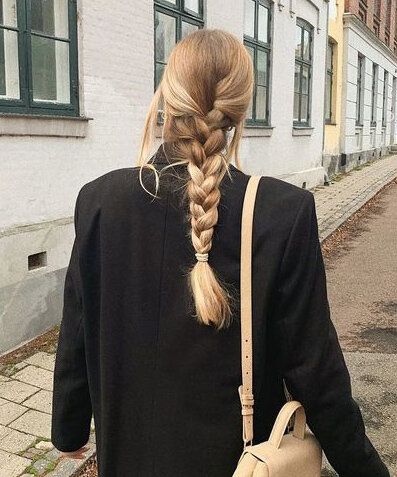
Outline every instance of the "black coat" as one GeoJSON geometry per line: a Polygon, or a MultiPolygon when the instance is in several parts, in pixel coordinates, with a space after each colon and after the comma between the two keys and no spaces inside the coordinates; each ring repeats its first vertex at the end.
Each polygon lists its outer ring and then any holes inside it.
{"type": "MultiPolygon", "coordinates": [[[[220,331],[198,324],[194,316],[186,275],[195,260],[187,219],[187,205],[183,201],[183,186],[187,173],[185,165],[175,165],[161,175],[159,197],[154,199],[144,191],[139,182],[139,168],[127,168],[113,171],[85,185],[78,195],[75,212],[76,237],[66,277],[63,316],[55,369],[52,435],[54,446],[63,451],[77,450],[87,442],[92,411],[95,419],[100,477],[231,477],[242,450],[242,428],[238,387],[241,381],[239,312],[240,232],[243,195],[249,177],[231,165],[231,179],[227,174],[222,181],[218,221],[209,258],[210,263],[235,296],[234,322],[230,328],[220,331]]],[[[275,418],[285,399],[282,383],[283,376],[293,397],[304,404],[310,427],[319,440],[328,458],[341,477],[388,477],[389,473],[366,436],[360,411],[351,395],[350,379],[330,316],[324,267],[319,241],[313,193],[266,175],[261,179],[255,209],[253,243],[253,325],[254,347],[255,443],[267,439],[275,418]]],[[[153,158],[156,168],[161,169],[167,161],[161,148],[153,158]]],[[[143,171],[144,184],[153,191],[153,173],[143,171]]]]}

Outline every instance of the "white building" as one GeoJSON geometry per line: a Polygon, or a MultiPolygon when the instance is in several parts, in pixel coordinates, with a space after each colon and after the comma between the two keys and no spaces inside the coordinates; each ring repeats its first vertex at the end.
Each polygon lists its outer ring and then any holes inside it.
{"type": "Polygon", "coordinates": [[[389,151],[391,146],[397,143],[396,119],[397,95],[397,57],[369,28],[354,15],[347,13],[344,16],[344,75],[342,97],[342,124],[341,139],[342,165],[348,170],[359,164],[379,157],[389,151]]]}
{"type": "Polygon", "coordinates": [[[59,321],[61,316],[63,282],[73,239],[73,208],[78,191],[83,184],[112,169],[134,165],[145,114],[169,50],[181,36],[199,27],[220,28],[229,30],[245,41],[257,65],[255,99],[250,120],[245,130],[242,152],[243,163],[247,171],[280,177],[301,186],[309,188],[323,181],[322,152],[325,55],[327,38],[327,0],[207,0],[204,4],[199,0],[145,0],[115,1],[60,0],[56,2],[31,2],[11,0],[2,0],[0,15],[0,248],[1,264],[0,287],[0,353],[10,349],[46,330],[59,321]]]}

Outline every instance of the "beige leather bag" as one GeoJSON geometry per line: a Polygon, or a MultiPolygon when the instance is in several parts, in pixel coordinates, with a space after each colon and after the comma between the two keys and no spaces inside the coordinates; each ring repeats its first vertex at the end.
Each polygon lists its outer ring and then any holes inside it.
{"type": "Polygon", "coordinates": [[[321,477],[322,453],[321,448],[314,436],[306,428],[306,415],[303,407],[298,401],[290,401],[285,404],[279,413],[268,441],[252,446],[253,434],[253,423],[254,401],[252,382],[252,287],[251,283],[252,251],[252,237],[253,217],[255,201],[260,176],[252,176],[249,180],[244,200],[241,235],[241,342],[242,364],[242,386],[238,387],[242,407],[244,448],[233,477],[321,477]],[[293,415],[294,421],[292,432],[284,434],[293,415]]]}

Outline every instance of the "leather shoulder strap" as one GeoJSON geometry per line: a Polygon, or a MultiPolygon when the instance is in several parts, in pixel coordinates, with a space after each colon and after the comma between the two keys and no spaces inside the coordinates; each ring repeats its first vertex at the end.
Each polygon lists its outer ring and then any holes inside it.
{"type": "Polygon", "coordinates": [[[255,201],[258,187],[261,176],[250,176],[245,194],[243,205],[241,232],[241,266],[240,270],[241,336],[242,386],[239,387],[239,393],[242,407],[243,425],[243,435],[244,447],[253,440],[253,417],[254,407],[253,384],[252,327],[252,246],[253,222],[255,201]]]}

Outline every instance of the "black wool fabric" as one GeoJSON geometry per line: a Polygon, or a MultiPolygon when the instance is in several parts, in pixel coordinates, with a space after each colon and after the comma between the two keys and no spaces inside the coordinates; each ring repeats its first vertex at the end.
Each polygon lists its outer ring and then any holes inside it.
{"type": "MultiPolygon", "coordinates": [[[[239,291],[242,203],[249,176],[232,166],[222,180],[218,222],[215,228],[209,262],[232,295],[233,321],[229,328],[220,331],[197,322],[189,289],[187,274],[196,261],[191,241],[184,187],[187,177],[186,165],[173,165],[165,170],[168,161],[161,146],[150,162],[161,172],[158,196],[154,199],[141,187],[138,167],[114,170],[83,186],[77,198],[75,210],[75,239],[65,281],[63,314],[55,369],[52,426],[52,441],[59,450],[72,451],[81,448],[88,440],[92,413],[95,420],[99,477],[231,477],[243,449],[241,412],[237,386],[241,384],[239,291]]],[[[351,394],[350,379],[330,315],[323,259],[319,241],[315,204],[312,192],[265,175],[260,181],[254,215],[253,248],[253,327],[255,412],[254,417],[254,444],[268,438],[275,419],[284,402],[283,377],[291,394],[305,406],[309,426],[320,442],[330,462],[341,477],[388,477],[389,473],[366,435],[361,413],[351,394]]],[[[152,170],[142,170],[142,181],[149,190],[154,191],[155,180],[152,170]]]]}

